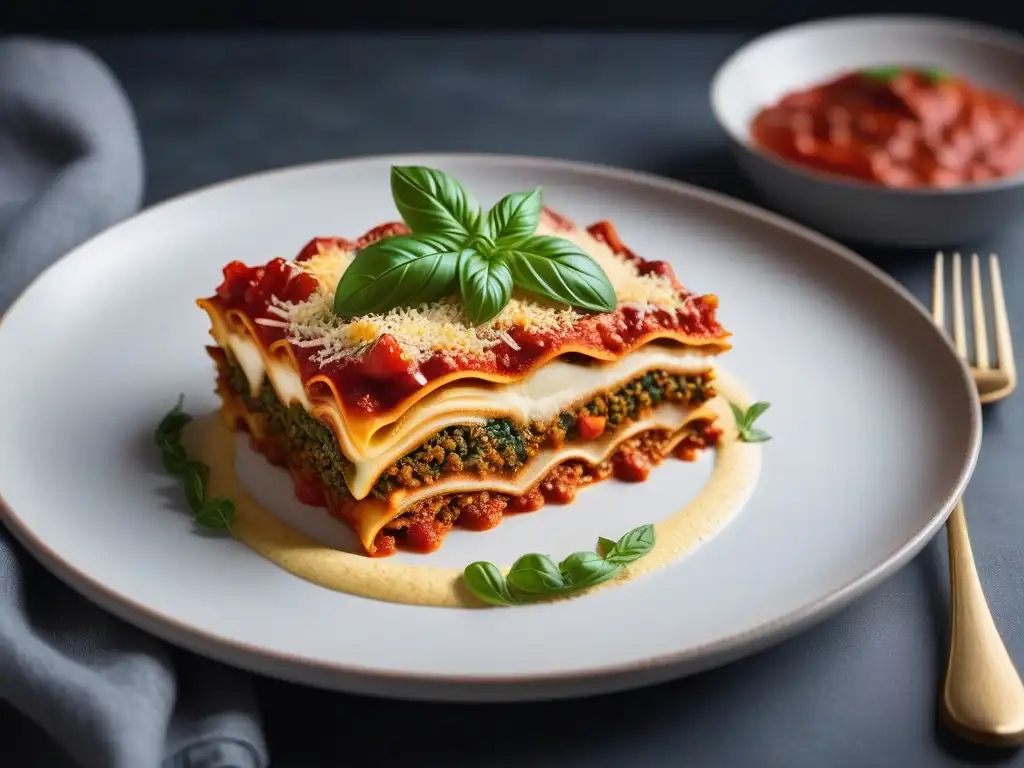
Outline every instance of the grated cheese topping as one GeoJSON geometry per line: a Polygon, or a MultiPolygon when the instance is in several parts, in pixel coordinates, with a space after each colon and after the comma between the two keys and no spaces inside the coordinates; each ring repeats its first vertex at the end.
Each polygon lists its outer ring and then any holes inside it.
{"type": "MultiPolygon", "coordinates": [[[[361,352],[384,334],[390,334],[413,360],[421,361],[438,352],[459,356],[487,354],[492,347],[504,341],[516,347],[507,330],[518,327],[540,332],[550,332],[569,328],[585,314],[564,305],[516,294],[500,314],[485,324],[472,326],[458,297],[356,318],[341,318],[333,310],[335,288],[356,254],[351,250],[322,247],[318,255],[292,266],[315,276],[320,284],[319,290],[303,303],[293,304],[275,299],[269,311],[281,320],[262,320],[264,324],[286,327],[289,341],[299,347],[320,347],[313,357],[317,363],[326,364],[361,352]]],[[[604,243],[591,236],[585,229],[575,227],[571,230],[555,229],[543,217],[536,234],[552,235],[573,241],[594,258],[604,270],[615,290],[619,305],[630,305],[642,310],[652,308],[675,309],[686,306],[668,279],[655,274],[641,275],[633,263],[618,256],[604,243]]]]}

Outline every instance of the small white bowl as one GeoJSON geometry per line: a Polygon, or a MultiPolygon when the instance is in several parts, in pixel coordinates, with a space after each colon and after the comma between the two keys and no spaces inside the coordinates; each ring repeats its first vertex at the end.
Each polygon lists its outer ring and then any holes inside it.
{"type": "Polygon", "coordinates": [[[894,189],[809,170],[753,147],[749,128],[757,112],[792,91],[808,87],[850,70],[890,65],[939,67],[963,77],[976,86],[993,89],[1024,104],[1024,37],[965,21],[915,16],[853,16],[809,22],[768,33],[742,46],[718,70],[711,84],[711,105],[716,118],[730,138],[739,163],[770,206],[829,234],[856,242],[914,247],[959,245],[989,235],[1024,215],[1024,174],[957,188],[929,189],[894,189]]]}

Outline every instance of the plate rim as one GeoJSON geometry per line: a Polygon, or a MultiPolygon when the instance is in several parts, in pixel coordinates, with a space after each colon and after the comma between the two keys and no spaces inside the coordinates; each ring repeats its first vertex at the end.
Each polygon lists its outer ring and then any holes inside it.
{"type": "MultiPolygon", "coordinates": [[[[802,224],[754,204],[698,185],[649,172],[600,163],[536,155],[477,152],[407,152],[352,156],[270,168],[208,184],[161,201],[114,224],[86,240],[48,265],[23,289],[0,317],[0,333],[5,319],[63,261],[81,257],[81,252],[111,231],[157,215],[165,208],[204,194],[269,178],[362,164],[460,162],[538,166],[651,188],[706,203],[781,230],[811,243],[866,274],[911,307],[934,332],[959,368],[970,411],[967,452],[952,491],[922,528],[868,570],[824,596],[740,632],[726,634],[705,643],[635,661],[611,663],[584,669],[526,674],[457,674],[430,672],[400,672],[356,664],[329,661],[259,646],[191,625],[137,601],[73,566],[41,540],[5,501],[0,488],[0,520],[35,559],[70,588],[121,619],[165,641],[228,664],[278,678],[326,688],[368,691],[374,681],[451,687],[468,685],[501,686],[558,684],[582,680],[609,680],[603,691],[633,686],[611,682],[617,677],[638,673],[664,672],[688,664],[704,669],[759,651],[835,613],[905,566],[936,534],[963,493],[975,469],[980,450],[982,427],[980,400],[965,362],[958,356],[948,336],[935,327],[925,307],[901,283],[850,248],[802,224]],[[301,670],[301,674],[288,674],[280,670],[301,670]],[[346,678],[345,684],[337,684],[338,675],[346,678]]],[[[443,694],[422,695],[376,689],[376,695],[442,700],[443,694]]],[[[527,693],[499,700],[550,698],[527,693]]],[[[459,700],[496,698],[480,691],[478,696],[455,696],[459,700]]]]}

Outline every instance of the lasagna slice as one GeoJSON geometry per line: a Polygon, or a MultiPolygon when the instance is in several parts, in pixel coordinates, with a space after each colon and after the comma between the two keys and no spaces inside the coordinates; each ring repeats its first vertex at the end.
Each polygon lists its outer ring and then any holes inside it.
{"type": "Polygon", "coordinates": [[[630,481],[644,480],[652,466],[672,455],[688,460],[718,439],[713,408],[715,356],[729,348],[729,335],[716,320],[717,297],[687,292],[666,262],[645,261],[624,247],[607,221],[583,228],[545,208],[538,231],[574,241],[598,262],[614,286],[619,306],[611,313],[590,313],[517,295],[492,321],[471,325],[457,297],[353,319],[333,313],[334,288],[357,252],[371,242],[407,231],[403,224],[384,224],[356,240],[315,238],[291,261],[277,259],[255,268],[231,261],[215,294],[197,302],[210,316],[222,413],[232,427],[249,432],[251,445],[271,462],[289,469],[300,501],[325,508],[353,528],[368,555],[385,556],[400,548],[426,552],[436,549],[453,525],[479,531],[497,526],[504,514],[537,510],[546,503],[569,503],[581,487],[611,476],[630,481]]]}

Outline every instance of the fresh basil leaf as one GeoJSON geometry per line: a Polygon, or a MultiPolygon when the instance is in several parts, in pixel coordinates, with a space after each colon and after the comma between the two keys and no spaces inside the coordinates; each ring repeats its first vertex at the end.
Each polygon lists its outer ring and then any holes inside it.
{"type": "Polygon", "coordinates": [[[729,402],[729,406],[732,412],[737,428],[741,430],[746,426],[747,420],[747,416],[743,409],[731,402],[729,402]]]}
{"type": "Polygon", "coordinates": [[[558,566],[570,590],[576,590],[591,587],[611,579],[621,570],[621,566],[607,561],[595,552],[589,551],[584,551],[571,554],[558,566]]]}
{"type": "Polygon", "coordinates": [[[745,442],[765,442],[771,437],[762,430],[753,428],[754,421],[762,415],[770,406],[769,402],[760,401],[751,405],[745,412],[738,406],[730,402],[730,408],[735,418],[740,439],[745,442]]]}
{"type": "Polygon", "coordinates": [[[502,249],[496,252],[509,264],[515,285],[519,288],[553,300],[592,311],[607,312],[614,310],[617,303],[615,291],[600,265],[576,244],[561,238],[549,236],[532,236],[514,249],[502,249]]]}
{"type": "Polygon", "coordinates": [[[427,234],[443,238],[454,247],[460,245],[473,233],[479,230],[482,215],[480,206],[457,180],[439,170],[420,166],[393,166],[391,170],[391,191],[396,206],[406,224],[417,234],[427,234]]]}
{"type": "Polygon", "coordinates": [[[613,564],[622,565],[630,563],[642,557],[651,551],[655,543],[655,533],[654,526],[649,523],[627,532],[616,544],[612,550],[605,554],[605,560],[613,564]]]}
{"type": "Polygon", "coordinates": [[[861,75],[870,79],[882,82],[890,82],[899,76],[903,72],[903,67],[893,66],[877,67],[860,70],[861,75]]]}
{"type": "Polygon", "coordinates": [[[194,461],[189,461],[183,469],[182,476],[186,499],[193,512],[197,514],[203,509],[205,498],[205,484],[207,469],[204,464],[194,461]]]}
{"type": "MultiPolygon", "coordinates": [[[[890,66],[864,69],[860,71],[861,75],[870,79],[886,83],[890,82],[906,71],[911,71],[906,67],[890,66]]],[[[941,68],[926,67],[913,70],[933,84],[937,84],[950,78],[950,74],[941,68]]]]}
{"type": "Polygon", "coordinates": [[[945,70],[938,68],[924,68],[919,70],[920,74],[933,84],[937,84],[945,81],[951,78],[950,73],[945,70]]]}
{"type": "Polygon", "coordinates": [[[649,524],[635,528],[616,541],[603,537],[599,537],[598,546],[606,555],[615,553],[620,562],[592,551],[584,551],[571,554],[556,566],[549,556],[533,553],[520,557],[510,569],[506,578],[492,562],[474,562],[465,568],[464,577],[468,589],[483,601],[498,605],[514,605],[566,594],[592,587],[608,581],[621,572],[624,564],[638,559],[649,552],[654,545],[654,526],[649,524]]]}
{"type": "Polygon", "coordinates": [[[501,247],[513,248],[534,234],[539,223],[542,206],[542,189],[538,187],[531,191],[510,194],[503,198],[488,212],[483,231],[501,247]]]}
{"type": "Polygon", "coordinates": [[[470,249],[462,252],[459,258],[459,283],[462,300],[471,321],[475,324],[485,323],[498,315],[510,301],[512,288],[512,276],[508,266],[500,259],[486,256],[478,251],[470,249]]]}
{"type": "Polygon", "coordinates": [[[343,274],[337,286],[334,304],[335,313],[342,317],[384,312],[399,307],[435,301],[451,293],[455,284],[458,255],[447,242],[440,238],[425,236],[393,236],[374,243],[361,251],[343,274]]]}
{"type": "Polygon", "coordinates": [[[158,444],[162,438],[179,435],[186,424],[191,420],[191,416],[183,411],[184,395],[182,394],[176,404],[163,418],[156,428],[154,436],[158,444]]]}
{"type": "Polygon", "coordinates": [[[769,402],[760,401],[754,403],[747,409],[746,414],[745,423],[749,425],[753,424],[755,420],[767,410],[770,406],[769,402]]]}
{"type": "Polygon", "coordinates": [[[200,461],[190,460],[184,447],[180,442],[180,431],[191,419],[190,415],[183,412],[183,395],[175,407],[164,417],[155,430],[156,443],[161,452],[162,463],[167,472],[181,479],[188,504],[194,515],[197,525],[216,530],[228,529],[234,518],[235,510],[234,503],[226,499],[206,500],[205,494],[209,468],[200,461]]]}
{"type": "Polygon", "coordinates": [[[216,498],[206,502],[196,514],[196,523],[202,527],[214,530],[229,530],[234,520],[236,510],[233,502],[223,498],[216,498]]]}
{"type": "Polygon", "coordinates": [[[755,428],[747,428],[741,432],[740,436],[743,441],[749,443],[758,443],[765,442],[771,439],[771,436],[761,429],[755,428]]]}
{"type": "Polygon", "coordinates": [[[546,595],[556,592],[565,586],[559,567],[547,556],[542,554],[533,553],[522,556],[513,564],[506,577],[506,581],[513,591],[529,595],[546,595]]]}
{"type": "Polygon", "coordinates": [[[598,542],[598,553],[605,557],[614,550],[617,544],[617,541],[603,537],[599,537],[598,542]]]}
{"type": "Polygon", "coordinates": [[[164,469],[170,474],[179,477],[183,475],[186,466],[189,460],[186,452],[183,446],[177,441],[173,441],[169,438],[162,438],[158,444],[161,452],[161,458],[164,469]]]}
{"type": "Polygon", "coordinates": [[[488,562],[480,561],[469,564],[464,570],[464,578],[467,588],[479,599],[490,604],[508,606],[517,604],[518,602],[509,591],[505,578],[497,566],[488,562]]]}

